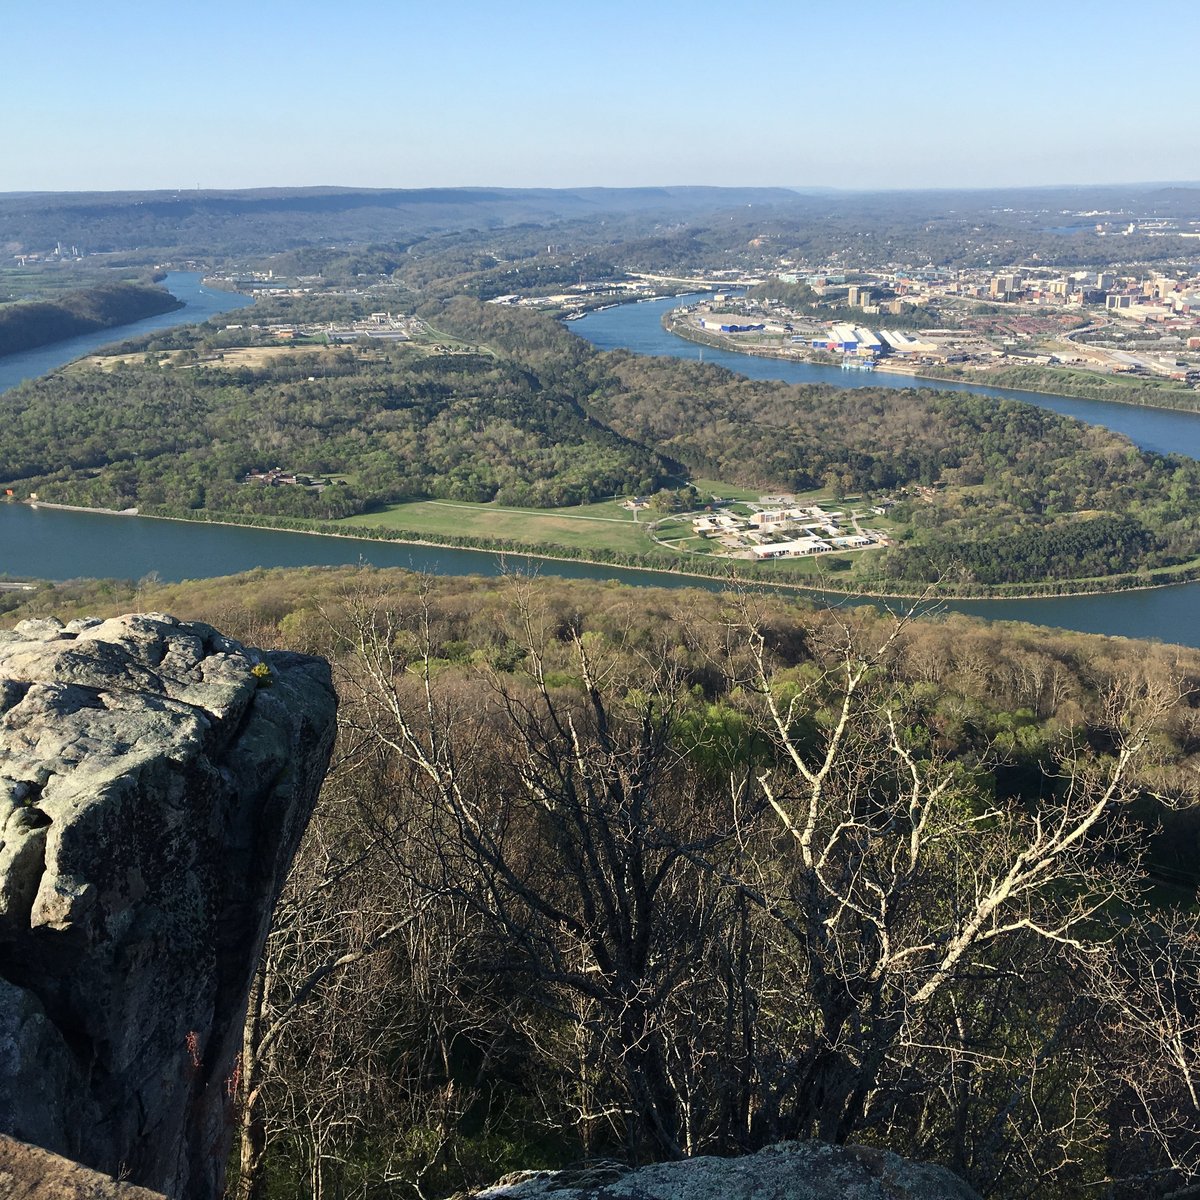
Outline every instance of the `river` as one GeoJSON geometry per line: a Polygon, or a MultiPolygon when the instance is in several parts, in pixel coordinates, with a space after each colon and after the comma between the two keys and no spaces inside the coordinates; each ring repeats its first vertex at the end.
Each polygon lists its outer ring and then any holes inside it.
{"type": "MultiPolygon", "coordinates": [[[[606,309],[570,323],[572,330],[602,349],[626,349],[641,354],[703,360],[751,378],[802,384],[824,383],[843,388],[879,387],[898,388],[924,387],[1020,400],[1123,433],[1141,447],[1161,453],[1176,452],[1200,459],[1200,414],[1070,398],[941,380],[920,380],[887,372],[857,372],[702,347],[665,330],[660,322],[667,309],[694,301],[698,297],[678,297],[606,309]]],[[[996,619],[1019,620],[1088,632],[1164,640],[1200,647],[1200,582],[1168,587],[1091,596],[946,602],[946,609],[996,619]]]]}
{"type": "Polygon", "coordinates": [[[1200,414],[1065,397],[944,380],[921,379],[885,371],[843,371],[840,367],[816,365],[699,346],[662,328],[661,318],[669,308],[694,302],[698,295],[616,306],[592,313],[569,324],[569,328],[601,349],[627,349],[639,354],[705,361],[757,380],[778,380],[795,384],[826,384],[841,388],[924,388],[1019,400],[1122,433],[1141,447],[1160,453],[1180,453],[1200,459],[1200,414]]]}
{"type": "MultiPolygon", "coordinates": [[[[228,574],[253,568],[366,563],[444,573],[494,575],[512,567],[572,578],[611,579],[639,585],[720,587],[718,580],[684,579],[674,575],[470,551],[108,515],[0,504],[0,574],[56,580],[92,576],[138,579],[153,572],[166,581],[228,574]]],[[[1200,647],[1200,582],[1173,587],[1096,596],[946,603],[948,610],[1098,633],[1154,638],[1200,647]]],[[[104,345],[151,330],[203,319],[248,303],[245,297],[201,288],[198,275],[169,275],[168,286],[188,307],[149,320],[0,361],[0,391],[104,345]]],[[[928,386],[1012,396],[1116,429],[1148,449],[1179,451],[1200,458],[1200,415],[1069,399],[939,382],[928,386]]],[[[603,348],[624,348],[640,353],[698,359],[700,348],[661,329],[662,311],[687,300],[671,299],[607,309],[572,323],[571,329],[603,348]]],[[[755,378],[851,386],[918,386],[917,381],[884,374],[851,372],[705,349],[703,359],[755,378]]]]}
{"type": "Polygon", "coordinates": [[[101,347],[120,342],[152,332],[184,324],[200,323],[215,315],[251,305],[252,298],[236,293],[221,291],[204,287],[200,273],[176,272],[167,275],[164,284],[168,291],[185,303],[183,308],[110,329],[82,335],[16,354],[0,357],[0,394],[25,380],[41,376],[72,360],[94,352],[101,347]]]}
{"type": "Polygon", "coordinates": [[[361,538],[313,535],[236,526],[184,522],[0,503],[0,573],[21,574],[51,580],[91,577],[113,577],[136,580],[152,574],[165,581],[222,576],[261,567],[337,566],[364,563],[380,567],[399,567],[439,574],[496,576],[510,571],[537,572],[572,578],[677,586],[686,583],[719,591],[720,580],[694,580],[665,573],[532,558],[524,555],[365,540],[361,538]]]}

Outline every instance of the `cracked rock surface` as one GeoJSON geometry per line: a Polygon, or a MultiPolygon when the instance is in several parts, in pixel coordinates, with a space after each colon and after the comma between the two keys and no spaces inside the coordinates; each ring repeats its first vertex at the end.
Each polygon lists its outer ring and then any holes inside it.
{"type": "Polygon", "coordinates": [[[475,1195],[476,1200],[978,1200],[977,1193],[955,1175],[940,1166],[910,1161],[888,1151],[860,1146],[834,1146],[815,1141],[782,1143],[740,1158],[701,1157],[632,1169],[617,1163],[597,1162],[558,1172],[528,1172],[509,1177],[475,1195]]]}
{"type": "Polygon", "coordinates": [[[178,1197],[207,1199],[219,1193],[230,1135],[229,1102],[247,994],[273,907],[325,773],[332,744],[336,703],[326,662],[303,655],[255,652],[205,626],[154,613],[97,621],[28,620],[0,636],[0,1130],[113,1176],[178,1197]]]}

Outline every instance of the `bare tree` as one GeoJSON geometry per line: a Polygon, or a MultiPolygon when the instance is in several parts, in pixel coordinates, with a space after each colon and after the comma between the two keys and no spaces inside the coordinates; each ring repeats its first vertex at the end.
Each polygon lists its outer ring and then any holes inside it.
{"type": "Polygon", "coordinates": [[[705,877],[695,859],[721,842],[723,813],[696,804],[694,773],[672,738],[681,685],[667,646],[616,667],[617,657],[596,654],[580,628],[548,629],[520,582],[513,584],[516,641],[524,655],[522,675],[483,669],[466,685],[439,679],[431,655],[428,610],[406,623],[387,610],[359,611],[355,622],[358,711],[370,715],[369,735],[411,768],[410,785],[427,799],[433,850],[445,868],[443,883],[489,922],[497,942],[496,973],[525,975],[537,981],[537,1005],[568,1023],[578,1127],[585,1131],[601,1119],[620,1128],[630,1156],[675,1157],[698,1145],[688,1097],[696,1094],[696,1065],[681,1057],[679,1014],[733,901],[703,896],[705,877]],[[565,666],[571,674],[569,688],[554,682],[565,666]]]}
{"type": "MultiPolygon", "coordinates": [[[[1029,1009],[1030,987],[1000,994],[996,983],[1037,963],[1102,955],[1115,930],[1104,916],[1115,904],[1134,906],[1138,895],[1137,853],[1119,812],[1132,796],[1131,770],[1151,731],[1175,696],[1146,686],[1118,688],[1108,699],[1106,754],[1091,753],[1076,741],[1062,744],[1053,799],[1032,806],[988,804],[969,768],[943,760],[905,723],[903,699],[886,667],[903,623],[865,652],[847,626],[824,651],[824,668],[798,683],[775,670],[764,632],[753,620],[743,627],[751,652],[750,686],[776,750],[774,763],[756,776],[771,819],[765,823],[751,803],[738,883],[776,933],[772,960],[787,962],[792,977],[786,1006],[769,1025],[792,1032],[773,1061],[761,1056],[760,1139],[811,1134],[836,1142],[912,1115],[914,1099],[949,1073],[958,1093],[982,1023],[998,1020],[980,1004],[1029,1009]]],[[[1063,1030],[1050,1034],[1020,1069],[1011,1048],[1004,1051],[1004,1078],[1027,1076],[1050,1047],[1064,1041],[1063,1030]]]]}
{"type": "Polygon", "coordinates": [[[398,1142],[412,1113],[409,1076],[414,1073],[423,1080],[415,1107],[429,1113],[431,1098],[423,1083],[428,1072],[413,1066],[412,1057],[446,1059],[449,1034],[444,1023],[444,993],[454,956],[449,948],[467,937],[454,910],[434,884],[411,867],[404,847],[413,815],[395,803],[395,783],[379,753],[343,735],[336,760],[274,916],[273,926],[251,993],[236,1084],[240,1129],[237,1195],[243,1200],[259,1200],[266,1195],[265,1159],[270,1143],[288,1142],[307,1166],[309,1194],[315,1199],[323,1194],[328,1178],[341,1175],[355,1145],[387,1128],[398,1142]],[[403,1041],[409,1049],[402,1061],[395,1048],[403,1041]]]}
{"type": "Polygon", "coordinates": [[[1113,947],[1113,953],[1087,961],[1087,1001],[1097,1006],[1099,1049],[1110,1085],[1108,1111],[1112,1134],[1105,1182],[1115,1194],[1131,1197],[1146,1195],[1179,1197],[1200,1195],[1200,917],[1193,911],[1158,910],[1147,921],[1131,923],[1113,947]]]}
{"type": "MultiPolygon", "coordinates": [[[[1096,669],[1087,686],[1104,694],[1093,720],[1062,733],[1036,798],[996,799],[989,758],[949,752],[929,728],[897,662],[922,642],[907,623],[817,616],[783,622],[738,599],[729,624],[696,629],[684,615],[655,639],[589,629],[586,613],[539,608],[536,589],[517,579],[493,645],[477,641],[469,663],[424,586],[402,604],[358,590],[334,618],[342,678],[343,762],[366,868],[324,887],[350,859],[340,839],[325,847],[277,932],[275,964],[252,1008],[252,1043],[274,1079],[293,1073],[295,1085],[266,1084],[277,1137],[294,1140],[316,1188],[339,1173],[354,1141],[409,1119],[429,1136],[421,1169],[432,1174],[455,1159],[460,1118],[491,1103],[488,1080],[512,1073],[546,1129],[572,1135],[587,1153],[620,1147],[631,1158],[745,1150],[787,1137],[875,1138],[954,1165],[989,1196],[1085,1195],[1088,1186],[1180,1188],[1195,1180],[1195,1013],[1185,935],[1141,937],[1139,840],[1124,816],[1142,760],[1177,694],[1145,674],[1096,669]],[[1155,1148],[1122,1176],[1112,1156],[1131,1145],[1155,1148]],[[469,1043],[474,1078],[451,1061],[469,1043]]],[[[989,663],[986,638],[963,651],[972,679],[1041,704],[1058,668],[1029,660],[1010,671],[989,663]]],[[[384,1173],[424,1189],[411,1160],[395,1155],[384,1173]]]]}

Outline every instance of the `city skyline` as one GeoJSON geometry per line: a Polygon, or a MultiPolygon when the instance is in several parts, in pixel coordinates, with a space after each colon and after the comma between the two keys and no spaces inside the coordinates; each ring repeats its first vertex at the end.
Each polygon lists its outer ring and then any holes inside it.
{"type": "Polygon", "coordinates": [[[439,14],[412,3],[381,10],[354,0],[335,11],[307,0],[243,10],[224,0],[190,11],[119,1],[102,9],[68,0],[51,17],[27,8],[8,13],[0,98],[9,114],[0,161],[0,192],[327,186],[406,188],[442,186],[551,187],[685,185],[815,187],[854,190],[1180,182],[1200,177],[1200,138],[1189,118],[1189,56],[1200,14],[1162,4],[1141,5],[1135,20],[1114,0],[1087,5],[1017,3],[965,13],[939,0],[898,8],[871,1],[841,8],[748,3],[735,10],[712,2],[559,7],[537,0],[517,10],[471,1],[439,14]]]}

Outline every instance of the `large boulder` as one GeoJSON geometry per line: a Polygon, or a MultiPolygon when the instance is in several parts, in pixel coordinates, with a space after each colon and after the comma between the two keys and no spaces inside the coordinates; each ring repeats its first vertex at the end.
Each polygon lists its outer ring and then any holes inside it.
{"type": "Polygon", "coordinates": [[[596,1163],[566,1171],[521,1173],[475,1194],[477,1200],[979,1200],[978,1195],[959,1178],[940,1166],[910,1161],[884,1150],[860,1146],[833,1146],[816,1141],[781,1143],[754,1154],[736,1158],[699,1157],[634,1169],[613,1163],[596,1163]]]}
{"type": "Polygon", "coordinates": [[[336,704],[327,663],[312,657],[250,650],[206,626],[148,613],[100,621],[27,621],[0,635],[0,1130],[118,1178],[181,1198],[207,1200],[219,1194],[232,1133],[231,1114],[247,995],[274,905],[325,774],[334,734],[336,704]]]}

